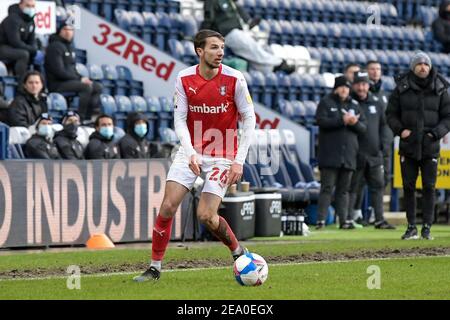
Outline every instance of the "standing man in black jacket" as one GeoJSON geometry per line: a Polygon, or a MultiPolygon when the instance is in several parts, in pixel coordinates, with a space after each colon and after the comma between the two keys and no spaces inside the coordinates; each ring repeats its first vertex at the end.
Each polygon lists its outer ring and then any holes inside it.
{"type": "Polygon", "coordinates": [[[121,158],[130,159],[143,159],[153,157],[158,153],[158,146],[149,142],[146,138],[149,131],[149,125],[147,117],[143,114],[139,112],[133,112],[128,114],[127,121],[127,134],[121,139],[119,143],[121,158]]]}
{"type": "Polygon", "coordinates": [[[413,239],[418,237],[416,225],[416,204],[415,191],[419,168],[422,175],[423,198],[422,202],[423,224],[421,231],[421,237],[425,239],[432,239],[430,229],[434,219],[435,187],[437,172],[438,159],[440,152],[440,139],[444,137],[450,129],[450,99],[447,91],[449,84],[432,66],[431,60],[426,53],[419,51],[413,57],[410,64],[410,72],[397,78],[397,86],[390,97],[386,113],[388,123],[395,135],[400,136],[399,151],[403,184],[405,205],[408,222],[408,227],[401,239],[413,239]]]}
{"type": "Polygon", "coordinates": [[[11,103],[8,110],[8,124],[11,126],[18,126],[29,127],[35,123],[42,113],[46,113],[48,109],[47,102],[47,96],[44,91],[44,81],[41,74],[36,71],[28,71],[23,79],[23,85],[19,88],[15,98],[11,103]]]}
{"type": "Polygon", "coordinates": [[[77,133],[80,123],[80,116],[74,111],[68,111],[62,119],[63,130],[56,132],[54,139],[53,139],[57,147],[60,154],[63,159],[76,160],[80,160],[84,159],[84,150],[82,145],[77,139],[77,133]]]}
{"type": "Polygon", "coordinates": [[[52,140],[53,132],[52,124],[52,120],[51,116],[47,113],[43,113],[39,118],[36,124],[36,133],[26,142],[25,149],[25,154],[27,158],[34,159],[47,159],[54,160],[61,159],[61,157],[56,146],[52,140]]]}
{"type": "Polygon", "coordinates": [[[450,52],[450,0],[445,0],[440,3],[439,9],[439,15],[432,25],[433,34],[435,39],[442,43],[443,47],[443,52],[448,53],[450,52]]]}
{"type": "Polygon", "coordinates": [[[361,111],[364,114],[367,121],[367,128],[366,132],[358,136],[359,146],[356,171],[353,174],[350,190],[349,203],[349,214],[347,218],[350,222],[354,220],[353,210],[358,194],[362,193],[364,185],[364,179],[367,183],[369,188],[371,204],[375,212],[375,228],[380,229],[396,229],[384,220],[383,198],[384,190],[384,168],[383,163],[384,155],[392,142],[388,140],[387,126],[384,107],[380,100],[375,98],[369,90],[370,86],[368,73],[364,71],[360,71],[354,73],[354,79],[352,87],[352,97],[359,103],[361,111]]]}
{"type": "Polygon", "coordinates": [[[353,229],[355,225],[346,222],[348,207],[348,192],[350,187],[351,177],[353,172],[356,168],[356,163],[358,148],[358,136],[366,131],[366,121],[363,113],[360,112],[360,108],[358,102],[352,99],[349,94],[351,85],[345,76],[340,76],[335,79],[334,91],[330,94],[324,97],[320,102],[316,112],[316,118],[319,129],[319,142],[318,159],[321,176],[321,187],[318,204],[318,216],[317,229],[324,228],[328,207],[331,202],[333,188],[336,187],[335,194],[335,204],[336,214],[339,218],[340,229],[353,229]]]}
{"type": "Polygon", "coordinates": [[[8,60],[14,62],[14,73],[19,79],[21,81],[38,50],[35,38],[35,27],[34,18],[36,11],[35,7],[36,5],[36,0],[22,0],[17,4],[11,5],[8,10],[9,15],[4,19],[0,25],[0,60],[8,60]]]}
{"type": "Polygon", "coordinates": [[[112,117],[108,115],[104,114],[99,116],[98,116],[95,122],[95,127],[96,131],[92,133],[90,137],[90,141],[86,148],[85,153],[85,159],[120,159],[120,151],[118,145],[113,141],[114,135],[114,123],[112,117]]]}
{"type": "Polygon", "coordinates": [[[98,109],[100,102],[100,95],[102,91],[102,87],[99,83],[91,81],[89,78],[83,77],[76,71],[76,57],[75,50],[73,46],[74,27],[67,23],[63,23],[58,29],[56,34],[52,35],[49,40],[49,44],[47,48],[45,60],[45,65],[50,92],[74,92],[79,94],[80,99],[78,112],[83,120],[90,120],[93,109],[98,109]]]}

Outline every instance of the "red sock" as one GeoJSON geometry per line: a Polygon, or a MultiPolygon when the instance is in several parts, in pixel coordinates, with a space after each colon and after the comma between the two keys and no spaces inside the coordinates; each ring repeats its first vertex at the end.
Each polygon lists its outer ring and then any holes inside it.
{"type": "Polygon", "coordinates": [[[231,252],[233,252],[239,247],[239,243],[235,235],[227,222],[223,217],[219,216],[219,226],[217,230],[210,230],[214,236],[215,236],[220,240],[229,248],[231,252]]]}
{"type": "Polygon", "coordinates": [[[152,260],[159,261],[163,259],[167,246],[170,240],[172,225],[173,218],[165,218],[160,215],[158,215],[154,226],[152,240],[152,260]]]}

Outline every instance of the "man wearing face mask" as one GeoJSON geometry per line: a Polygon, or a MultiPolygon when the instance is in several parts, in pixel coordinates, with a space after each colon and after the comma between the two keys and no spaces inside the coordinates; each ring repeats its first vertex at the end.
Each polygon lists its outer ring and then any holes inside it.
{"type": "Polygon", "coordinates": [[[433,32],[435,39],[442,43],[443,47],[443,52],[448,53],[450,52],[450,0],[445,0],[441,2],[439,9],[439,17],[433,22],[432,27],[433,32]]]}
{"type": "Polygon", "coordinates": [[[52,120],[51,116],[47,113],[43,113],[37,121],[36,126],[36,133],[26,142],[25,151],[26,157],[32,159],[61,159],[61,157],[56,146],[52,140],[53,132],[52,124],[52,120]]]}
{"type": "Polygon", "coordinates": [[[96,131],[92,133],[90,137],[90,141],[86,148],[85,153],[85,159],[120,159],[120,151],[118,145],[113,141],[114,135],[114,124],[113,119],[110,115],[103,114],[98,116],[95,122],[95,127],[96,131]]]}
{"type": "Polygon", "coordinates": [[[408,227],[401,239],[414,239],[418,238],[416,223],[416,200],[415,196],[416,182],[420,168],[422,179],[422,202],[423,224],[420,235],[424,239],[432,239],[430,229],[434,219],[435,187],[437,175],[438,160],[440,153],[440,140],[450,131],[450,100],[448,90],[449,84],[443,76],[439,74],[433,66],[430,58],[425,52],[417,51],[411,60],[409,72],[400,76],[396,80],[397,86],[391,94],[386,112],[387,121],[394,134],[400,137],[399,151],[404,194],[404,200],[408,223],[408,227]]]}
{"type": "Polygon", "coordinates": [[[121,154],[121,158],[132,159],[141,159],[153,157],[157,152],[157,145],[149,143],[149,142],[146,138],[148,131],[148,121],[145,115],[141,113],[133,113],[128,114],[127,121],[127,134],[120,140],[119,145],[121,154]]]}
{"type": "Polygon", "coordinates": [[[84,150],[82,145],[77,139],[77,131],[80,124],[80,117],[76,112],[72,111],[68,111],[64,116],[62,120],[63,130],[59,131],[55,134],[54,141],[62,158],[65,159],[76,160],[80,160],[84,159],[84,150]]]}
{"type": "Polygon", "coordinates": [[[0,60],[14,61],[14,74],[21,80],[35,56],[38,50],[35,38],[35,27],[34,18],[36,11],[35,7],[36,5],[36,0],[22,0],[17,4],[11,5],[8,10],[8,16],[4,19],[0,25],[0,60]]]}

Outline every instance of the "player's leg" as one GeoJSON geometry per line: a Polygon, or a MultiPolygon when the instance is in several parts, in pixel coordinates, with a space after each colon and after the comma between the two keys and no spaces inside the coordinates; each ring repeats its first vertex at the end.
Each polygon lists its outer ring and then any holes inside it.
{"type": "Polygon", "coordinates": [[[221,196],[207,192],[203,192],[201,195],[197,212],[197,216],[199,220],[211,233],[228,247],[234,259],[245,253],[246,249],[240,245],[234,233],[225,219],[218,215],[218,209],[222,200],[221,196]]]}
{"type": "Polygon", "coordinates": [[[152,237],[152,255],[150,268],[141,275],[134,278],[135,281],[142,282],[148,280],[158,280],[160,276],[162,259],[163,259],[166,249],[170,240],[173,218],[184,197],[189,190],[187,187],[179,183],[172,181],[167,181],[165,188],[165,192],[158,216],[154,225],[152,237]]]}

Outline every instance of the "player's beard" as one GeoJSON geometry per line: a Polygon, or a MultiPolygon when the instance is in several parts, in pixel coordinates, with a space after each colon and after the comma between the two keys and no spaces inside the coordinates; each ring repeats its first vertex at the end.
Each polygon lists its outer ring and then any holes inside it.
{"type": "Polygon", "coordinates": [[[217,66],[215,65],[214,65],[205,59],[205,65],[212,70],[215,69],[219,68],[220,64],[220,62],[217,66]]]}

